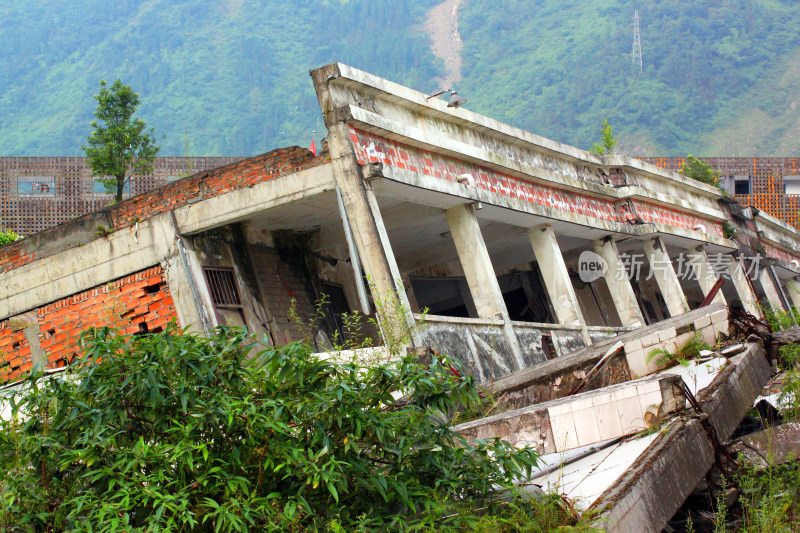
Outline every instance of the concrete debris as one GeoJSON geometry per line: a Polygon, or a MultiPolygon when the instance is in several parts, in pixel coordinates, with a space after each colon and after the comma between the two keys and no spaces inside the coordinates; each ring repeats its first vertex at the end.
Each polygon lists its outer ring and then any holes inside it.
{"type": "Polygon", "coordinates": [[[735,453],[740,454],[750,463],[760,468],[764,468],[770,465],[778,465],[800,459],[800,422],[787,422],[780,425],[742,437],[739,441],[732,444],[730,449],[735,453]]]}

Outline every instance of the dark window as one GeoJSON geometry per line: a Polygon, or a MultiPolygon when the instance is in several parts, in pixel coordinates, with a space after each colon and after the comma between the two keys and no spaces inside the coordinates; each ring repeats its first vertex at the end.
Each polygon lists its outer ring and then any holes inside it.
{"type": "Polygon", "coordinates": [[[750,179],[746,180],[734,180],[734,195],[750,195],[750,179]]]}
{"type": "Polygon", "coordinates": [[[216,308],[242,308],[241,302],[234,276],[233,269],[229,268],[218,268],[204,267],[204,272],[211,296],[212,301],[216,308]]]}
{"type": "MultiPolygon", "coordinates": [[[[328,298],[328,304],[334,323],[333,325],[336,329],[338,334],[339,342],[343,340],[348,340],[346,334],[344,321],[342,317],[343,314],[349,314],[351,310],[347,302],[345,294],[342,286],[328,282],[321,281],[322,291],[328,298]]],[[[329,322],[329,327],[332,325],[329,322]]]]}

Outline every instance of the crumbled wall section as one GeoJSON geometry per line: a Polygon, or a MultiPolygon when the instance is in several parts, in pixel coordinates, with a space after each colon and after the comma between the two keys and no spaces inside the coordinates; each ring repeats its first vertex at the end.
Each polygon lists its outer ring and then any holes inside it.
{"type": "Polygon", "coordinates": [[[7,381],[15,380],[31,368],[31,350],[30,345],[21,329],[17,331],[13,331],[9,319],[0,323],[0,383],[7,381]]]}
{"type": "Polygon", "coordinates": [[[28,263],[33,262],[36,258],[33,252],[27,253],[23,250],[23,241],[20,241],[5,245],[0,252],[0,273],[13,269],[28,263]]]}
{"type": "Polygon", "coordinates": [[[307,148],[295,147],[280,149],[209,171],[201,172],[189,177],[144,193],[120,204],[111,210],[112,221],[116,229],[129,226],[139,220],[191,203],[204,199],[219,196],[233,190],[249,187],[287,173],[297,172],[300,167],[309,167],[319,163],[327,162],[327,158],[315,158],[307,148]]]}
{"type": "MultiPolygon", "coordinates": [[[[188,177],[145,192],[96,213],[107,213],[113,230],[131,227],[137,222],[151,217],[201,200],[218,196],[234,190],[251,187],[261,182],[330,162],[327,152],[315,158],[306,148],[296,146],[276,150],[211,170],[202,171],[188,177]]],[[[0,248],[0,274],[60,251],[56,249],[49,249],[46,253],[34,246],[37,239],[24,239],[18,242],[0,248]]],[[[47,229],[37,234],[39,241],[44,241],[73,227],[61,225],[47,229]]],[[[66,223],[80,225],[80,219],[66,223]]],[[[90,238],[100,238],[99,234],[90,238]]]]}
{"type": "MultiPolygon", "coordinates": [[[[154,332],[161,331],[171,319],[177,320],[175,307],[161,267],[156,266],[46,305],[36,310],[38,322],[38,341],[46,359],[48,368],[56,368],[68,364],[80,350],[78,344],[80,333],[90,327],[112,326],[127,334],[154,332]]],[[[30,344],[21,329],[14,331],[13,320],[0,321],[0,382],[7,382],[18,378],[32,367],[32,354],[30,344]]]]}

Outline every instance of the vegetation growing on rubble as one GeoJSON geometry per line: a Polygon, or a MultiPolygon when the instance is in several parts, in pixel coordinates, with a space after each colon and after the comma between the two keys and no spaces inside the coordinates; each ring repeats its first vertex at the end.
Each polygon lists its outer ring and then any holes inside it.
{"type": "MultiPolygon", "coordinates": [[[[800,459],[783,465],[775,465],[772,457],[769,453],[766,458],[768,466],[762,469],[745,465],[737,477],[737,483],[739,487],[742,524],[736,530],[744,532],[772,533],[778,531],[795,531],[800,520],[800,459]]],[[[783,419],[797,421],[800,417],[800,358],[800,344],[791,343],[781,347],[779,351],[778,366],[784,373],[784,380],[779,402],[783,419]]]]}
{"type": "Polygon", "coordinates": [[[719,171],[712,169],[710,165],[690,154],[685,157],[684,162],[681,169],[681,173],[690,178],[703,183],[716,187],[720,187],[719,171]]]}
{"type": "Polygon", "coordinates": [[[761,310],[766,320],[774,332],[796,327],[800,324],[800,310],[794,307],[787,311],[768,305],[760,305],[761,310]]]}
{"type": "Polygon", "coordinates": [[[600,142],[595,142],[592,147],[591,152],[601,155],[612,155],[617,144],[617,141],[614,137],[612,128],[607,119],[604,119],[601,126],[601,131],[600,142]]]}
{"type": "Polygon", "coordinates": [[[656,349],[650,352],[647,359],[650,363],[654,358],[656,363],[659,367],[665,368],[680,364],[686,367],[692,359],[696,359],[702,350],[712,350],[711,346],[702,341],[701,333],[698,331],[693,334],[691,338],[676,348],[674,353],[662,348],[656,349]]]}
{"type": "Polygon", "coordinates": [[[10,243],[16,241],[19,237],[17,234],[11,231],[6,231],[0,230],[0,246],[2,246],[10,243]]]}
{"type": "Polygon", "coordinates": [[[208,337],[180,333],[173,323],[165,333],[125,336],[106,328],[87,330],[80,339],[86,350],[71,370],[73,379],[58,379],[35,373],[25,383],[26,393],[10,399],[15,417],[0,427],[0,496],[0,529],[99,531],[373,531],[378,529],[432,531],[530,531],[535,518],[538,530],[577,523],[577,514],[558,496],[534,500],[512,490],[508,504],[496,497],[530,472],[538,457],[531,449],[516,449],[498,440],[466,443],[435,415],[460,405],[473,405],[480,398],[471,378],[459,378],[448,369],[458,361],[435,358],[426,366],[411,356],[367,366],[324,361],[299,343],[277,348],[262,346],[240,329],[219,328],[208,337]]]}

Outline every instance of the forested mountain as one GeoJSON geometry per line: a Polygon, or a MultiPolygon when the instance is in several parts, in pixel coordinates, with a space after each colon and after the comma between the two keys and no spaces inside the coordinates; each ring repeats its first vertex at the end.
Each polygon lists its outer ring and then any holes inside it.
{"type": "MultiPolygon", "coordinates": [[[[99,80],[120,78],[140,94],[143,104],[138,115],[165,137],[161,155],[251,155],[279,146],[309,143],[312,129],[324,130],[307,70],[338,60],[422,91],[435,92],[444,74],[444,63],[433,54],[425,30],[426,13],[442,0],[81,0],[28,0],[0,5],[0,155],[77,155],[89,132],[99,80]]],[[[635,3],[618,0],[461,0],[457,13],[463,63],[458,91],[469,100],[467,107],[542,135],[587,149],[597,138],[604,117],[613,125],[623,152],[641,155],[800,155],[800,124],[797,107],[800,94],[800,6],[795,0],[643,0],[635,3]],[[634,9],[640,14],[643,71],[631,62],[634,9]]]]}

